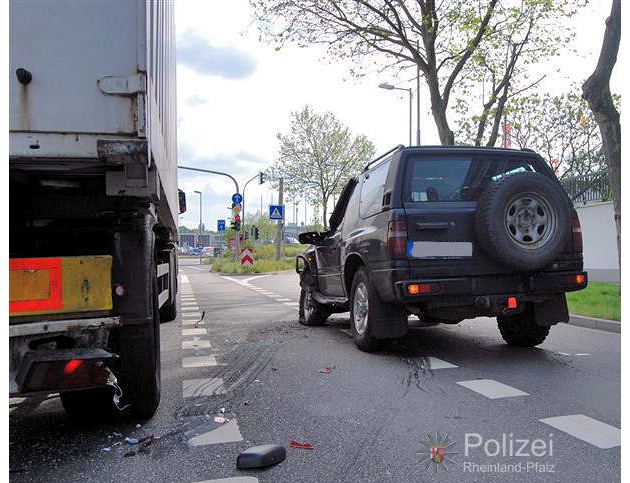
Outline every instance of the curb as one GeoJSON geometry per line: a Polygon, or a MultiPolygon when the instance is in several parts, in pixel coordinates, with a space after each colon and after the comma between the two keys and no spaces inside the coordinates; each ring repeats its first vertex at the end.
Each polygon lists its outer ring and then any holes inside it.
{"type": "Polygon", "coordinates": [[[568,323],[570,325],[593,329],[605,331],[615,333],[621,333],[621,322],[603,319],[580,316],[571,314],[570,319],[568,323]]]}

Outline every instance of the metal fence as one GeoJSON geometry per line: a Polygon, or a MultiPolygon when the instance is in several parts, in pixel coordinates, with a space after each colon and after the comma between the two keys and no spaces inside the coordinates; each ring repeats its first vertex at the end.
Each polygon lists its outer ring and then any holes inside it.
{"type": "Polygon", "coordinates": [[[587,175],[561,179],[560,181],[571,199],[575,203],[600,202],[611,201],[612,195],[608,179],[608,175],[606,171],[600,171],[587,175]]]}

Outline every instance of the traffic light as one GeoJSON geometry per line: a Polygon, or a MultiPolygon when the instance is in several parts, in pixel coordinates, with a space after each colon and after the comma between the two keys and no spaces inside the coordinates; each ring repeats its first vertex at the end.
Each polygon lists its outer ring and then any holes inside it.
{"type": "Polygon", "coordinates": [[[235,231],[237,230],[236,225],[236,224],[233,220],[230,224],[230,229],[235,231]]]}
{"type": "Polygon", "coordinates": [[[239,231],[240,230],[240,226],[241,224],[240,220],[238,221],[233,222],[233,226],[235,231],[239,231]]]}
{"type": "Polygon", "coordinates": [[[259,228],[257,227],[253,227],[253,235],[255,240],[258,240],[259,238],[259,228]]]}
{"type": "Polygon", "coordinates": [[[265,174],[263,172],[259,172],[259,184],[263,184],[265,181],[265,174]]]}

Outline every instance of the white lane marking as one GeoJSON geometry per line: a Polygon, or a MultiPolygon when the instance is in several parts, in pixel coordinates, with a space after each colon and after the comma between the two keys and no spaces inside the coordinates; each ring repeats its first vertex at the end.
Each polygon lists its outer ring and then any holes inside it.
{"type": "Polygon", "coordinates": [[[270,276],[271,275],[259,275],[251,277],[244,279],[243,278],[243,283],[248,284],[252,280],[258,279],[270,276]]]}
{"type": "Polygon", "coordinates": [[[429,368],[432,370],[446,369],[453,368],[457,368],[458,366],[445,361],[438,358],[429,356],[427,359],[429,364],[429,368]]]}
{"type": "Polygon", "coordinates": [[[284,298],[276,298],[277,301],[282,302],[290,302],[291,300],[292,299],[284,298]]]}
{"type": "Polygon", "coordinates": [[[495,399],[509,397],[524,396],[529,394],[513,387],[501,383],[495,380],[489,379],[477,380],[461,381],[457,383],[490,399],[495,399]]]}
{"type": "Polygon", "coordinates": [[[540,421],[568,434],[600,448],[605,449],[621,446],[621,430],[617,428],[584,415],[578,414],[541,419],[540,421]]]}
{"type": "Polygon", "coordinates": [[[223,379],[219,378],[209,378],[203,379],[186,380],[182,381],[183,393],[184,398],[190,397],[207,396],[226,394],[226,392],[223,379]]]}
{"type": "Polygon", "coordinates": [[[244,280],[240,280],[235,278],[226,276],[222,276],[223,279],[228,280],[234,283],[241,285],[248,286],[248,285],[244,280]]]}
{"type": "Polygon", "coordinates": [[[239,429],[238,424],[236,419],[232,419],[232,420],[213,430],[194,437],[188,440],[188,445],[192,447],[214,444],[233,442],[238,442],[244,440],[239,429]]]}
{"type": "Polygon", "coordinates": [[[206,480],[195,482],[193,483],[259,483],[258,479],[254,477],[235,477],[233,478],[218,479],[210,480],[206,480]]]}
{"type": "Polygon", "coordinates": [[[181,295],[181,298],[182,302],[186,302],[195,301],[196,299],[196,297],[192,294],[190,295],[181,295]]]}
{"type": "Polygon", "coordinates": [[[181,307],[181,311],[184,312],[197,312],[198,314],[199,308],[199,307],[195,305],[194,307],[190,306],[191,307],[181,307]]]}
{"type": "Polygon", "coordinates": [[[285,302],[284,305],[292,307],[298,307],[299,305],[299,303],[297,302],[285,302]]]}
{"type": "Polygon", "coordinates": [[[192,336],[207,335],[207,330],[204,328],[196,328],[192,329],[183,329],[182,332],[182,336],[192,336]]]}
{"type": "Polygon", "coordinates": [[[182,284],[189,284],[189,280],[186,274],[180,274],[180,279],[182,284]]]}
{"type": "Polygon", "coordinates": [[[210,367],[215,367],[219,365],[216,360],[216,356],[196,356],[192,357],[184,357],[182,360],[182,367],[185,368],[210,367]]]}
{"type": "Polygon", "coordinates": [[[181,314],[181,318],[184,319],[191,319],[195,318],[200,319],[202,314],[200,313],[202,312],[187,312],[189,313],[181,314]]]}
{"type": "Polygon", "coordinates": [[[206,349],[212,347],[210,340],[199,340],[199,337],[192,340],[182,341],[182,350],[189,350],[206,349]]]}

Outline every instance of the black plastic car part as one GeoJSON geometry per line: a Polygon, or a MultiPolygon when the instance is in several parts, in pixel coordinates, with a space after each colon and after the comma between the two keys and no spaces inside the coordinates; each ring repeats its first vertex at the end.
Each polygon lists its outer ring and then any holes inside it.
{"type": "Polygon", "coordinates": [[[238,469],[261,468],[270,466],[282,462],[286,457],[286,450],[282,445],[269,444],[249,448],[240,454],[237,458],[237,462],[236,464],[238,469]]]}

